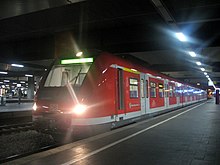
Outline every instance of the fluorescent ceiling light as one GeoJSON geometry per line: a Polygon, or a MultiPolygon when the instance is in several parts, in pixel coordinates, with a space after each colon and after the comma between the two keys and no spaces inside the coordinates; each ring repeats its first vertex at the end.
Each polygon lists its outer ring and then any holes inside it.
{"type": "Polygon", "coordinates": [[[89,63],[93,62],[93,58],[81,58],[79,59],[71,59],[61,60],[61,64],[67,64],[80,63],[89,63]]]}
{"type": "Polygon", "coordinates": [[[24,67],[24,65],[18,64],[11,64],[11,66],[18,67],[24,67]]]}
{"type": "Polygon", "coordinates": [[[33,77],[33,75],[27,74],[24,75],[27,77],[33,77]]]}
{"type": "Polygon", "coordinates": [[[182,33],[176,33],[176,36],[180,41],[185,42],[187,41],[186,36],[182,33]]]}
{"type": "Polygon", "coordinates": [[[201,68],[200,67],[201,71],[205,71],[205,68],[201,68]]]}
{"type": "Polygon", "coordinates": [[[196,57],[196,53],[192,51],[190,51],[188,52],[190,56],[195,57],[196,57]]]}
{"type": "Polygon", "coordinates": [[[8,74],[8,72],[0,71],[0,74],[8,74]]]}
{"type": "Polygon", "coordinates": [[[207,72],[204,72],[204,75],[207,75],[207,72]]]}
{"type": "Polygon", "coordinates": [[[8,80],[4,80],[4,82],[11,82],[8,80]]]}
{"type": "Polygon", "coordinates": [[[201,62],[197,61],[196,64],[200,66],[201,64],[201,62]]]}

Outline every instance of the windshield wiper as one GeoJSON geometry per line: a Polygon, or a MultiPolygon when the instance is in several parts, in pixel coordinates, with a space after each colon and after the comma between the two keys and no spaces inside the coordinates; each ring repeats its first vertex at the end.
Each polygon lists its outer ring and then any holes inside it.
{"type": "Polygon", "coordinates": [[[71,80],[68,82],[73,82],[75,79],[74,85],[73,83],[74,87],[76,83],[78,78],[80,75],[82,68],[82,66],[77,74],[77,76],[76,76],[71,80]]]}

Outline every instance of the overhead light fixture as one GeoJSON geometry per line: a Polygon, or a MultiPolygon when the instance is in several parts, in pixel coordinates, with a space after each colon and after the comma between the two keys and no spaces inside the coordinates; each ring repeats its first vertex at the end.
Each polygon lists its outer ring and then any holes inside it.
{"type": "Polygon", "coordinates": [[[197,86],[201,85],[199,84],[201,83],[197,83],[197,86]]]}
{"type": "Polygon", "coordinates": [[[81,57],[83,54],[83,52],[80,52],[76,53],[77,58],[78,57],[81,57]]]}
{"type": "Polygon", "coordinates": [[[8,74],[8,72],[0,71],[0,74],[8,74]]]}
{"type": "Polygon", "coordinates": [[[18,64],[11,64],[11,66],[18,67],[24,67],[24,65],[18,64]]]}
{"type": "Polygon", "coordinates": [[[24,75],[27,77],[33,77],[33,75],[27,74],[24,75]]]}
{"type": "Polygon", "coordinates": [[[209,80],[208,84],[210,85],[208,86],[213,86],[214,84],[212,80],[209,80]]]}
{"type": "Polygon", "coordinates": [[[4,80],[4,82],[10,82],[10,80],[4,80]]]}
{"type": "Polygon", "coordinates": [[[207,75],[207,72],[204,72],[204,75],[207,75]]]}
{"type": "Polygon", "coordinates": [[[205,71],[205,68],[201,68],[200,67],[201,71],[205,71]]]}
{"type": "Polygon", "coordinates": [[[201,64],[201,62],[197,61],[196,63],[199,67],[201,64]]]}
{"type": "Polygon", "coordinates": [[[187,41],[187,39],[185,35],[183,33],[179,32],[175,34],[177,35],[176,36],[180,41],[185,42],[187,41]]]}
{"type": "Polygon", "coordinates": [[[196,53],[192,51],[190,51],[188,52],[190,56],[195,57],[196,57],[196,53]]]}

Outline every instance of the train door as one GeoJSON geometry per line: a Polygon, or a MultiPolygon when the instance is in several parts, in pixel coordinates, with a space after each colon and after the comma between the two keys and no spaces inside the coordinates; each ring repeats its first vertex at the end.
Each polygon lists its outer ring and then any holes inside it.
{"type": "Polygon", "coordinates": [[[169,93],[168,84],[168,80],[164,80],[164,85],[165,83],[164,88],[165,94],[164,99],[165,103],[165,107],[166,109],[169,105],[169,93]]]}
{"type": "Polygon", "coordinates": [[[176,83],[175,86],[175,90],[177,102],[178,107],[180,104],[180,86],[179,88],[178,83],[176,83]]]}
{"type": "Polygon", "coordinates": [[[117,70],[117,109],[116,107],[117,111],[116,114],[123,114],[125,109],[125,103],[124,88],[124,78],[123,69],[119,68],[117,70]]]}
{"type": "Polygon", "coordinates": [[[149,108],[149,104],[148,91],[148,76],[145,74],[141,73],[140,76],[140,88],[141,104],[141,114],[146,114],[146,113],[149,108]]]}

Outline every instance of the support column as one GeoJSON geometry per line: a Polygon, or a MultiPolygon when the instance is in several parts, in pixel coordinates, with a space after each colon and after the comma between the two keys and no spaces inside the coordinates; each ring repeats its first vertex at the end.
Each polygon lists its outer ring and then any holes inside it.
{"type": "Polygon", "coordinates": [[[35,87],[34,81],[34,77],[28,77],[28,86],[27,95],[27,99],[34,99],[34,85],[35,87]]]}

